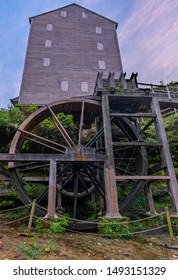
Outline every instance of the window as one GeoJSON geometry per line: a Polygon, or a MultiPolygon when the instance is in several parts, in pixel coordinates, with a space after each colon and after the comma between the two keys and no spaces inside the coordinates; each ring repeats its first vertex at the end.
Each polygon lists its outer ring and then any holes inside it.
{"type": "Polygon", "coordinates": [[[100,27],[96,27],[96,34],[102,34],[102,28],[100,27]]]}
{"type": "Polygon", "coordinates": [[[65,10],[61,11],[61,17],[67,17],[67,11],[63,11],[65,10]]]}
{"type": "Polygon", "coordinates": [[[101,51],[102,49],[103,51],[104,47],[103,43],[97,43],[97,49],[101,51]]]}
{"type": "Polygon", "coordinates": [[[64,92],[68,91],[69,87],[69,85],[68,81],[61,81],[61,91],[66,91],[64,92]]]}
{"type": "Polygon", "coordinates": [[[46,67],[50,65],[50,58],[44,58],[43,61],[43,66],[46,67]]]}
{"type": "Polygon", "coordinates": [[[45,43],[45,48],[51,48],[52,42],[51,40],[46,40],[45,43]]]}
{"type": "Polygon", "coordinates": [[[52,31],[53,29],[53,24],[47,24],[46,29],[48,31],[52,31]]]}
{"type": "Polygon", "coordinates": [[[100,60],[98,61],[99,69],[106,69],[105,61],[104,60],[100,60]]]}
{"type": "Polygon", "coordinates": [[[88,14],[86,12],[82,12],[82,18],[88,18],[88,14]]]}
{"type": "Polygon", "coordinates": [[[89,82],[81,82],[81,91],[84,92],[88,92],[88,86],[89,88],[88,83],[89,82]]]}

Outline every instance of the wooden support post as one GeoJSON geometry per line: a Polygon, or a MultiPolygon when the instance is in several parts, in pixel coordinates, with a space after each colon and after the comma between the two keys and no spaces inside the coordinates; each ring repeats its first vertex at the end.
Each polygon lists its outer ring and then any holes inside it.
{"type": "Polygon", "coordinates": [[[165,130],[160,108],[158,100],[156,97],[153,97],[152,100],[152,109],[153,111],[156,115],[157,116],[156,121],[156,127],[158,136],[162,144],[162,155],[164,163],[166,164],[167,170],[166,169],[167,174],[170,178],[168,181],[168,189],[171,199],[173,211],[176,211],[174,212],[178,213],[178,185],[176,177],[172,160],[168,142],[165,130]]]}
{"type": "Polygon", "coordinates": [[[121,80],[124,92],[125,91],[127,90],[127,84],[125,76],[126,76],[126,73],[121,73],[121,80]]]}
{"type": "Polygon", "coordinates": [[[30,232],[32,227],[33,218],[35,210],[36,200],[35,198],[32,203],[31,211],[28,225],[27,232],[30,232]]]}
{"type": "Polygon", "coordinates": [[[57,190],[57,211],[61,211],[62,207],[62,196],[59,190],[57,190]]]}
{"type": "Polygon", "coordinates": [[[146,183],[144,188],[145,190],[145,192],[147,200],[149,210],[150,214],[157,214],[154,206],[153,196],[151,188],[149,183],[146,183]]]}
{"type": "Polygon", "coordinates": [[[120,216],[118,206],[118,199],[116,183],[115,176],[115,171],[114,158],[112,144],[112,139],[111,126],[110,117],[109,102],[107,93],[103,93],[102,96],[102,103],[103,121],[104,131],[105,147],[107,158],[105,162],[104,171],[105,186],[106,204],[106,215],[112,217],[116,216],[120,216]]]}
{"type": "MultiPolygon", "coordinates": [[[[96,117],[95,120],[96,131],[97,133],[102,130],[103,126],[103,124],[100,117],[96,117]]],[[[105,202],[104,198],[100,195],[99,203],[100,207],[100,214],[104,213],[105,206],[105,202]]],[[[104,187],[104,183],[103,170],[99,169],[97,171],[97,175],[98,179],[104,187]]],[[[104,146],[103,142],[103,140],[104,142],[103,137],[100,137],[96,142],[96,148],[98,149],[104,146]]],[[[96,194],[95,195],[96,197],[96,194]]]]}
{"type": "Polygon", "coordinates": [[[174,240],[174,236],[171,222],[170,213],[168,207],[165,208],[166,212],[166,216],[168,228],[171,241],[171,244],[174,240]]]}
{"type": "Polygon", "coordinates": [[[54,160],[50,160],[50,169],[49,180],[49,184],[48,201],[48,208],[47,217],[52,219],[55,218],[56,202],[56,170],[56,161],[54,160]]]}

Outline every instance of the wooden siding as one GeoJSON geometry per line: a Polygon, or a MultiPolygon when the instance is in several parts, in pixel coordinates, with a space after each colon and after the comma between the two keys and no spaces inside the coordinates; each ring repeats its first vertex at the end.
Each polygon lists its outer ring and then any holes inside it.
{"type": "Polygon", "coordinates": [[[103,74],[107,76],[109,71],[113,71],[119,74],[122,70],[122,66],[116,31],[116,27],[115,23],[105,18],[74,4],[61,9],[37,16],[31,19],[31,26],[21,86],[19,101],[23,104],[38,104],[40,105],[55,101],[59,99],[73,96],[92,95],[99,66],[99,61],[104,61],[106,66],[103,74]],[[69,85],[69,89],[65,92],[61,91],[61,81],[68,81],[69,85]],[[82,81],[88,83],[88,92],[81,91],[81,85],[82,81]],[[43,66],[44,58],[50,58],[50,66],[43,66]],[[103,43],[104,49],[99,51],[97,48],[97,43],[103,43]],[[102,34],[96,34],[96,27],[102,27],[102,34]],[[51,41],[51,47],[46,48],[45,45],[46,40],[51,41]],[[61,17],[61,11],[67,11],[67,17],[61,17]],[[47,31],[47,24],[52,24],[52,31],[47,31]],[[83,11],[87,14],[87,18],[82,18],[83,11]]]}

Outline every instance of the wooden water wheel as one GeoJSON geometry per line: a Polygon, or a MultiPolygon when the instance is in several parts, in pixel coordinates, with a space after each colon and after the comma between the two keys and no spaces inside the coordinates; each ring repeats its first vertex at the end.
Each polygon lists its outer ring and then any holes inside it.
{"type": "MultiPolygon", "coordinates": [[[[12,162],[9,164],[11,171],[13,183],[21,200],[25,204],[29,204],[35,198],[38,204],[46,208],[48,197],[49,162],[46,157],[51,153],[61,154],[63,160],[57,162],[56,185],[56,211],[65,208],[73,218],[85,218],[85,203],[89,200],[97,200],[100,196],[100,201],[103,201],[103,207],[105,211],[107,207],[106,184],[104,181],[105,163],[98,157],[103,156],[107,157],[107,153],[105,145],[103,118],[103,113],[101,103],[93,99],[73,98],[53,103],[42,107],[33,113],[21,124],[14,137],[10,147],[10,154],[26,152],[26,145],[32,153],[40,153],[44,155],[44,162],[29,161],[24,163],[12,162]],[[70,116],[71,124],[67,126],[60,118],[61,112],[63,117],[70,116]],[[31,191],[29,181],[35,182],[36,190],[31,191]],[[50,133],[46,133],[45,127],[50,125],[50,133]],[[38,184],[41,179],[41,183],[38,184]]],[[[147,155],[145,147],[140,146],[136,147],[120,147],[110,144],[113,152],[115,169],[115,175],[145,175],[147,172],[147,155]]],[[[111,117],[110,122],[113,141],[118,142],[137,141],[140,136],[138,131],[131,121],[127,118],[111,117]]],[[[127,183],[121,181],[117,186],[119,189],[118,200],[119,198],[119,207],[122,212],[126,211],[134,200],[145,183],[141,180],[127,183]],[[119,196],[122,191],[122,197],[119,196]]],[[[44,211],[38,209],[39,215],[45,215],[44,211]]]]}

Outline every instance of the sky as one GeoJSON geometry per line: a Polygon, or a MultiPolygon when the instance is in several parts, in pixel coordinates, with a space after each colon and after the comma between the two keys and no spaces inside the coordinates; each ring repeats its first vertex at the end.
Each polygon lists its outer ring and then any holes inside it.
{"type": "Polygon", "coordinates": [[[6,108],[11,104],[9,100],[19,95],[25,57],[26,49],[30,26],[29,23],[29,17],[63,7],[70,4],[75,3],[102,15],[114,21],[118,22],[118,38],[121,54],[124,71],[127,73],[126,77],[129,78],[132,72],[138,72],[138,82],[158,84],[162,81],[165,84],[171,81],[178,81],[178,0],[82,0],[76,0],[72,1],[64,0],[0,0],[0,89],[0,108],[6,108]]]}

